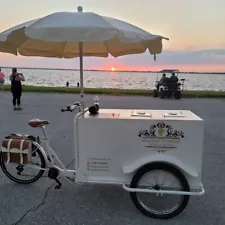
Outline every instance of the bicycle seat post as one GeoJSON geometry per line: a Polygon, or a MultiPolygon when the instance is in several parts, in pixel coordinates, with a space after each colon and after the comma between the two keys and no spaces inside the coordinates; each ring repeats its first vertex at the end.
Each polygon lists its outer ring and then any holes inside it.
{"type": "Polygon", "coordinates": [[[41,128],[44,135],[45,140],[48,140],[48,137],[47,132],[44,125],[42,125],[41,128]]]}

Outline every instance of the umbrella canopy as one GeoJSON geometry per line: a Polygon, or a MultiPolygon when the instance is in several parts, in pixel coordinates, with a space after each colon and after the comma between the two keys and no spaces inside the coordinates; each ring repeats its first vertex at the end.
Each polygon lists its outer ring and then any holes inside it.
{"type": "Polygon", "coordinates": [[[26,56],[51,57],[58,58],[71,58],[80,57],[80,81],[81,97],[83,97],[83,56],[107,57],[110,53],[113,57],[118,57],[124,55],[137,54],[145,52],[148,49],[150,53],[154,55],[154,60],[156,54],[160,54],[162,50],[162,39],[169,39],[159,35],[152,34],[133,25],[120,20],[98,15],[98,14],[90,12],[83,12],[82,7],[78,7],[78,12],[60,12],[54,13],[39,19],[32,20],[14,27],[0,33],[0,52],[10,53],[16,55],[18,54],[26,56]]]}
{"type": "Polygon", "coordinates": [[[102,16],[89,12],[57,12],[44,17],[27,22],[0,33],[0,52],[7,52],[16,55],[18,54],[26,56],[54,57],[59,58],[70,58],[79,57],[79,42],[83,43],[82,55],[87,56],[106,57],[110,54],[114,57],[125,55],[143,53],[148,49],[151,54],[160,54],[162,50],[162,39],[169,39],[158,35],[152,34],[128,23],[115,19],[102,16]]]}

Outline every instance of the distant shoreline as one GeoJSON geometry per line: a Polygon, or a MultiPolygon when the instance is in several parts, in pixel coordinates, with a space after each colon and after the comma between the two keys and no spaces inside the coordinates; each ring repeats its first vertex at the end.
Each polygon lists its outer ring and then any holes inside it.
{"type": "MultiPolygon", "coordinates": [[[[94,95],[102,95],[123,96],[146,96],[153,97],[152,94],[153,94],[153,90],[140,89],[123,89],[103,88],[84,88],[84,94],[87,95],[89,94],[94,95]]],[[[77,94],[81,93],[79,88],[65,87],[53,87],[39,86],[23,85],[23,90],[24,92],[45,93],[51,93],[72,94],[77,94]]],[[[182,98],[225,98],[225,91],[217,91],[197,90],[184,90],[182,93],[182,98]]],[[[7,92],[11,91],[10,85],[5,85],[3,90],[7,92]]]]}
{"type": "MultiPolygon", "coordinates": [[[[113,73],[120,72],[139,73],[157,73],[160,71],[154,71],[146,70],[148,71],[138,70],[119,70],[113,71],[109,70],[105,70],[87,69],[82,70],[85,71],[102,72],[109,72],[113,73]]],[[[54,68],[45,68],[27,67],[16,67],[19,69],[32,70],[30,69],[41,70],[53,70],[70,71],[79,71],[79,69],[72,69],[54,68]]],[[[216,74],[225,75],[225,71],[223,72],[201,72],[189,71],[183,72],[185,71],[181,71],[178,73],[189,74],[216,74]]],[[[0,68],[5,69],[10,69],[14,67],[7,67],[3,66],[0,68]]]]}

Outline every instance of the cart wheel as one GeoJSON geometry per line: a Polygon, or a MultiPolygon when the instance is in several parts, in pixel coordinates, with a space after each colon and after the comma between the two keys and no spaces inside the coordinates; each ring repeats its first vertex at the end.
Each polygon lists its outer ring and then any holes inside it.
{"type": "MultiPolygon", "coordinates": [[[[174,167],[167,164],[161,163],[154,163],[145,166],[138,170],[132,179],[130,187],[133,188],[150,188],[154,190],[169,190],[190,191],[189,185],[186,179],[182,173],[174,167]]],[[[176,216],[182,212],[186,207],[188,203],[190,196],[188,195],[182,195],[160,194],[147,193],[135,192],[131,192],[130,195],[133,202],[137,209],[147,216],[157,219],[168,219],[176,216]]]]}
{"type": "MultiPolygon", "coordinates": [[[[41,178],[45,170],[41,170],[37,168],[28,167],[33,166],[38,167],[43,169],[46,167],[46,163],[44,158],[40,150],[38,148],[32,155],[32,159],[31,163],[23,165],[21,164],[16,164],[10,163],[8,164],[4,162],[2,152],[0,152],[0,165],[4,173],[8,178],[17,183],[24,184],[29,184],[34,182],[41,178]],[[33,170],[33,174],[31,174],[32,172],[33,170]]],[[[34,145],[32,148],[35,149],[34,145]]]]}

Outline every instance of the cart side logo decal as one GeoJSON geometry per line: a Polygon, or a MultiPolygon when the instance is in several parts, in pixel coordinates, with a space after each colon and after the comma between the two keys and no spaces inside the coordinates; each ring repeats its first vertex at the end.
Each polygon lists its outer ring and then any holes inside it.
{"type": "Polygon", "coordinates": [[[162,122],[149,126],[151,127],[148,129],[141,130],[138,135],[145,144],[145,147],[151,148],[156,151],[160,152],[164,152],[169,150],[170,149],[175,149],[180,142],[180,140],[184,138],[185,136],[183,131],[174,129],[171,125],[166,124],[162,122]]]}
{"type": "Polygon", "coordinates": [[[182,131],[177,130],[173,130],[172,126],[170,125],[166,125],[165,123],[161,122],[158,123],[158,124],[150,126],[149,130],[142,130],[140,131],[138,136],[144,138],[155,137],[159,137],[164,138],[164,137],[168,138],[179,139],[184,138],[184,132],[182,131]]]}

